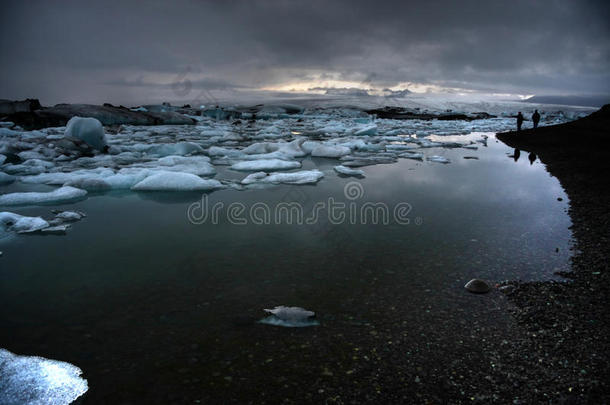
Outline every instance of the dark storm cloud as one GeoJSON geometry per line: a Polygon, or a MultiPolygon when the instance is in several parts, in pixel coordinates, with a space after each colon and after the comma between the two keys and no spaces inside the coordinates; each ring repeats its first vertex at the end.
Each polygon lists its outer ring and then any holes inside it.
{"type": "Polygon", "coordinates": [[[610,11],[606,2],[580,1],[430,1],[419,3],[403,1],[267,1],[194,1],[110,2],[24,1],[2,3],[0,47],[4,60],[0,67],[0,98],[40,97],[49,101],[133,101],[172,96],[163,85],[171,81],[189,81],[193,88],[221,89],[266,87],[323,77],[361,83],[362,88],[387,88],[402,82],[415,82],[495,92],[546,93],[591,93],[610,92],[610,11]]]}

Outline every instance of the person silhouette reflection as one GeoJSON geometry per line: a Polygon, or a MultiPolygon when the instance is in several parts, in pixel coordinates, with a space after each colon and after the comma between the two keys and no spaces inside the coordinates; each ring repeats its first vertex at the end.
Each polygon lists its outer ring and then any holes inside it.
{"type": "Polygon", "coordinates": [[[520,151],[519,149],[515,149],[513,156],[514,161],[517,162],[520,157],[520,151]]]}
{"type": "Polygon", "coordinates": [[[537,158],[536,154],[534,154],[533,152],[529,154],[528,157],[530,164],[531,166],[537,158]]]}

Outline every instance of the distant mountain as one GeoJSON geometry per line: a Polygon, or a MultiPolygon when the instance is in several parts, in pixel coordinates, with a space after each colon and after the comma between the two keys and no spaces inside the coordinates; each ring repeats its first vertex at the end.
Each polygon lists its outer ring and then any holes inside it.
{"type": "Polygon", "coordinates": [[[543,95],[539,96],[534,96],[522,101],[530,103],[550,104],[567,105],[578,106],[597,107],[601,107],[606,104],[610,104],[610,95],[579,96],[546,96],[543,95]]]}

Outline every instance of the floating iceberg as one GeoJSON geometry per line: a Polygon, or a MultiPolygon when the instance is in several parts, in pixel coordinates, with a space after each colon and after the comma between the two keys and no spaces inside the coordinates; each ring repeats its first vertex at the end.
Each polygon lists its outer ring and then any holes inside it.
{"type": "Polygon", "coordinates": [[[66,137],[79,139],[98,151],[105,151],[107,144],[103,127],[100,121],[94,118],[86,118],[75,116],[68,121],[66,126],[65,135],[66,137]]]}
{"type": "Polygon", "coordinates": [[[45,228],[49,227],[49,223],[40,217],[30,217],[8,212],[0,212],[0,237],[4,237],[9,233],[26,233],[35,232],[45,228]]]}
{"type": "Polygon", "coordinates": [[[423,160],[424,156],[424,154],[420,152],[403,152],[398,155],[399,157],[417,160],[423,160]]]}
{"type": "Polygon", "coordinates": [[[450,160],[446,158],[441,156],[434,155],[432,156],[427,157],[427,161],[433,162],[446,164],[450,163],[450,160]]]}
{"type": "Polygon", "coordinates": [[[335,166],[334,169],[337,173],[347,176],[360,176],[360,177],[364,176],[364,170],[354,169],[341,165],[338,166],[335,166]]]}
{"type": "Polygon", "coordinates": [[[349,147],[337,145],[318,145],[311,150],[311,156],[316,157],[322,157],[335,158],[347,155],[352,151],[349,147]]]}
{"type": "Polygon", "coordinates": [[[309,311],[299,307],[293,307],[279,306],[272,309],[264,309],[264,311],[271,314],[271,316],[265,318],[258,322],[276,326],[291,327],[303,327],[320,325],[319,322],[314,319],[315,315],[315,312],[309,311]]]}
{"type": "Polygon", "coordinates": [[[317,183],[324,175],[320,170],[306,170],[305,171],[301,171],[285,173],[273,173],[269,174],[264,172],[253,173],[244,178],[241,183],[245,185],[258,183],[285,184],[310,184],[317,183]]]}
{"type": "Polygon", "coordinates": [[[82,371],[81,369],[69,363],[33,356],[22,356],[16,355],[4,349],[0,349],[0,403],[5,405],[34,404],[62,405],[71,403],[86,392],[88,388],[87,380],[81,377],[82,371]]]}
{"type": "Polygon", "coordinates": [[[130,188],[136,191],[204,191],[217,189],[223,187],[222,183],[213,179],[203,179],[193,174],[177,172],[160,172],[146,178],[130,188]]]}
{"type": "Polygon", "coordinates": [[[368,125],[358,128],[354,131],[354,135],[359,136],[369,136],[376,135],[378,129],[377,125],[373,124],[372,125],[368,125]]]}
{"type": "Polygon", "coordinates": [[[245,161],[236,163],[231,166],[231,169],[239,171],[261,171],[280,170],[295,169],[301,167],[301,163],[297,161],[289,161],[277,159],[260,159],[262,160],[245,161]]]}
{"type": "Polygon", "coordinates": [[[87,195],[87,191],[69,186],[65,186],[49,192],[19,192],[0,195],[0,206],[25,205],[56,204],[76,201],[83,198],[87,195]]]}

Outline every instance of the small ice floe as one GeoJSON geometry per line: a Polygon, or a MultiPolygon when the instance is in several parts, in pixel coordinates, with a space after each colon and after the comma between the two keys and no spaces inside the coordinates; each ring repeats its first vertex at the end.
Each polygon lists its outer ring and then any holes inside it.
{"type": "Polygon", "coordinates": [[[318,145],[312,149],[311,154],[312,157],[319,157],[336,158],[347,155],[352,151],[349,147],[337,145],[328,145],[322,144],[318,145]]]}
{"type": "Polygon", "coordinates": [[[338,173],[342,175],[349,176],[364,177],[364,170],[354,169],[341,165],[339,165],[334,167],[334,170],[338,173]]]}
{"type": "Polygon", "coordinates": [[[489,285],[484,281],[480,279],[472,279],[464,286],[466,290],[467,290],[472,293],[482,294],[485,293],[489,292],[491,289],[489,285]]]}
{"type": "Polygon", "coordinates": [[[148,177],[134,185],[131,189],[135,191],[202,191],[218,189],[224,187],[218,180],[210,179],[204,179],[191,173],[173,172],[160,172],[148,177]]]}
{"type": "Polygon", "coordinates": [[[424,156],[424,154],[420,152],[404,152],[397,155],[400,157],[409,159],[420,160],[420,161],[423,160],[424,156]]]}
{"type": "Polygon", "coordinates": [[[468,144],[463,146],[462,147],[462,148],[472,150],[478,150],[478,146],[474,144],[468,144]]]}
{"type": "Polygon", "coordinates": [[[301,163],[297,161],[289,161],[277,159],[261,159],[263,160],[244,161],[236,163],[231,166],[231,169],[239,171],[260,171],[283,170],[301,168],[301,163]]]}
{"type": "Polygon", "coordinates": [[[240,182],[245,185],[259,183],[284,184],[313,184],[318,182],[324,175],[320,170],[305,170],[303,171],[284,173],[273,173],[269,174],[265,172],[257,172],[249,175],[240,182]]]}
{"type": "Polygon", "coordinates": [[[68,121],[65,132],[65,137],[79,139],[98,151],[105,151],[107,144],[103,127],[100,121],[94,118],[86,118],[75,116],[68,121]]]}
{"type": "Polygon", "coordinates": [[[306,310],[300,307],[294,307],[278,306],[272,309],[265,309],[263,310],[271,315],[259,321],[260,323],[277,326],[290,327],[303,327],[319,325],[319,322],[315,320],[315,312],[306,310]]]}
{"type": "Polygon", "coordinates": [[[82,373],[81,369],[69,363],[35,356],[22,356],[16,355],[4,349],[0,349],[0,403],[8,405],[27,404],[41,404],[58,405],[68,404],[74,401],[88,390],[87,380],[81,377],[82,373]]]}
{"type": "Polygon", "coordinates": [[[50,192],[19,192],[0,195],[0,206],[29,205],[56,204],[76,201],[83,198],[87,195],[87,191],[69,186],[65,186],[54,190],[50,192]]]}
{"type": "Polygon", "coordinates": [[[366,125],[361,127],[357,127],[354,131],[353,134],[356,136],[369,136],[376,135],[378,130],[378,128],[376,124],[372,124],[370,125],[366,125]]]}
{"type": "Polygon", "coordinates": [[[0,238],[5,236],[10,233],[31,233],[49,227],[49,223],[40,217],[30,217],[8,212],[0,212],[0,238]]]}
{"type": "Polygon", "coordinates": [[[431,156],[427,157],[427,161],[433,162],[446,164],[450,163],[450,160],[444,157],[436,155],[431,156]]]}

